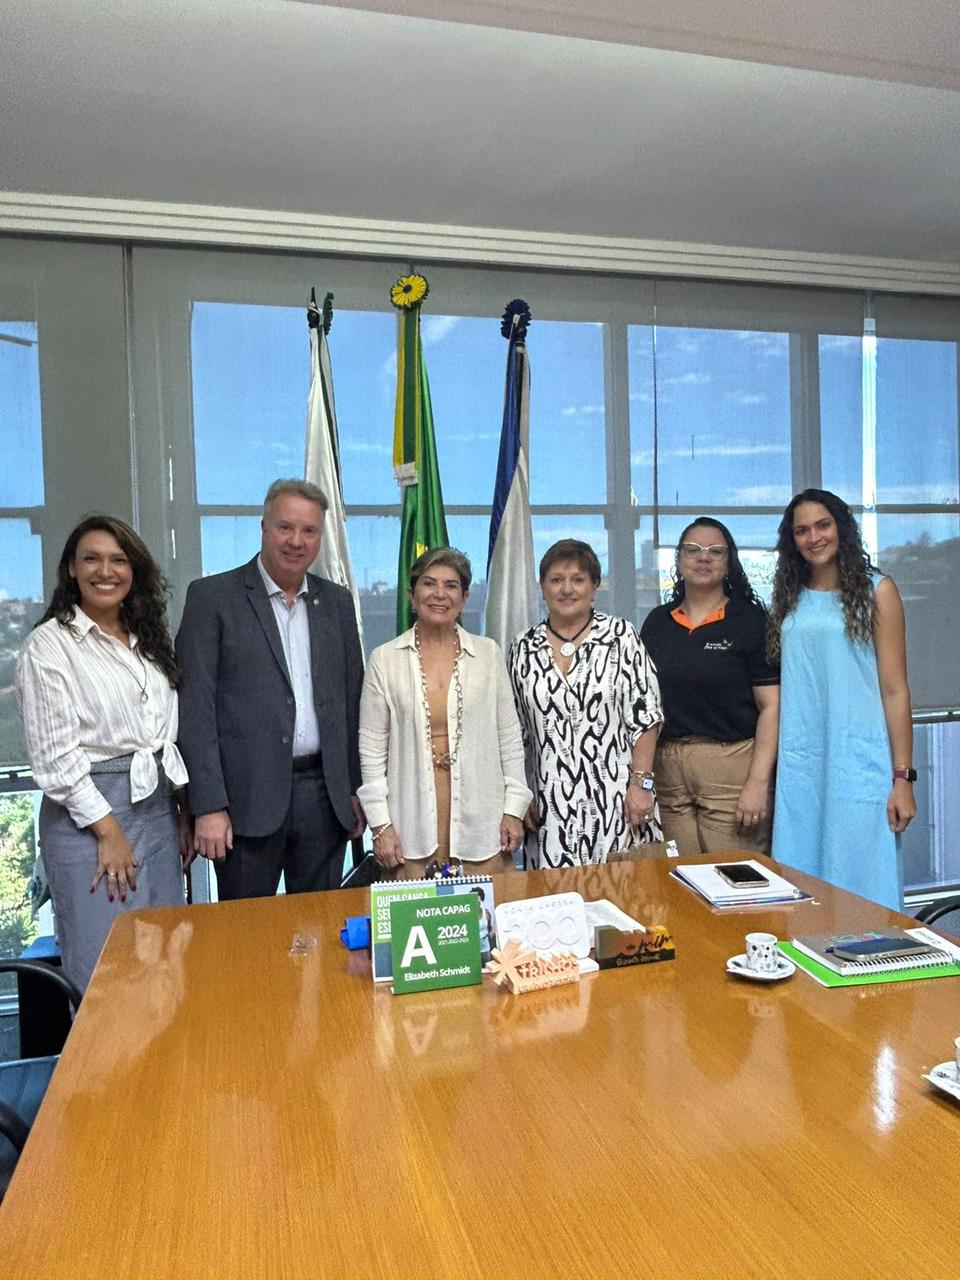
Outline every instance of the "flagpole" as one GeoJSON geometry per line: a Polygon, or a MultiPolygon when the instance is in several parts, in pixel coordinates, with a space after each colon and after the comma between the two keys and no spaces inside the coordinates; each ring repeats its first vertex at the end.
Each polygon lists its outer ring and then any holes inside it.
{"type": "Polygon", "coordinates": [[[339,435],[336,416],[332,370],[327,337],[332,323],[334,294],[327,292],[322,309],[317,305],[316,290],[312,288],[307,313],[310,342],[311,375],[307,406],[304,477],[323,491],[329,504],[324,521],[323,537],[312,571],[347,588],[352,594],[361,640],[363,635],[360,603],[353,573],[347,538],[340,459],[339,435]]]}
{"type": "Polygon", "coordinates": [[[418,557],[427,549],[448,544],[429,386],[421,342],[420,321],[421,306],[430,289],[423,275],[411,274],[398,280],[390,290],[391,303],[398,309],[397,388],[395,409],[393,459],[395,476],[402,491],[401,530],[398,557],[396,617],[397,635],[407,630],[415,621],[407,596],[410,569],[418,557]]]}
{"type": "Polygon", "coordinates": [[[529,407],[530,369],[526,348],[526,334],[531,318],[528,306],[522,299],[515,299],[505,308],[500,331],[508,341],[503,415],[496,481],[492,505],[488,552],[484,631],[506,651],[516,636],[536,624],[539,614],[529,495],[529,407]]]}

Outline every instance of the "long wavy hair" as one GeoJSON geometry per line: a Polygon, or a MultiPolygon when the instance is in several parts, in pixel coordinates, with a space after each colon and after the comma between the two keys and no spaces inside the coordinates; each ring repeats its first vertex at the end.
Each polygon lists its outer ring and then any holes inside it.
{"type": "Polygon", "coordinates": [[[69,573],[81,540],[88,532],[101,531],[113,536],[130,561],[133,579],[130,590],[119,606],[120,621],[125,630],[136,635],[139,649],[144,658],[154,662],[165,674],[172,687],[177,687],[180,679],[166,617],[167,583],[145,544],[133,529],[117,518],[97,513],[85,517],[71,532],[64,546],[57,570],[57,584],[45,613],[36,626],[54,618],[61,626],[69,627],[80,604],[80,593],[75,578],[69,573]]]}
{"type": "Polygon", "coordinates": [[[712,517],[700,516],[694,520],[683,530],[677,543],[673,573],[673,586],[669,604],[675,606],[685,598],[685,584],[680,571],[683,544],[695,526],[707,526],[715,529],[722,535],[728,550],[727,569],[723,582],[724,591],[729,598],[757,605],[765,609],[763,602],[752,587],[740,560],[737,545],[729,529],[720,521],[712,517]]]}
{"type": "Polygon", "coordinates": [[[838,533],[837,568],[846,635],[855,643],[867,644],[872,641],[876,616],[876,606],[872,575],[876,569],[863,545],[859,528],[848,506],[833,492],[810,488],[796,494],[787,507],[779,524],[776,550],[778,555],[767,634],[767,652],[770,659],[779,659],[783,620],[795,610],[801,590],[810,583],[811,567],[797,549],[793,533],[795,510],[802,503],[816,503],[824,507],[835,520],[838,533]]]}

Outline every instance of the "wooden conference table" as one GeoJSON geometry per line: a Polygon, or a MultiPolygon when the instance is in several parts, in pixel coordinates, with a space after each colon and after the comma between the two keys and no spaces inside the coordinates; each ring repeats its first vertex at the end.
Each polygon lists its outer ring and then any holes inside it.
{"type": "Polygon", "coordinates": [[[366,955],[346,952],[338,939],[343,917],[366,911],[364,890],[124,915],[112,932],[0,1214],[0,1276],[25,1278],[512,1277],[938,1277],[960,1272],[960,1108],[934,1093],[919,1074],[950,1056],[960,1027],[960,984],[955,978],[826,991],[804,975],[764,986],[728,978],[723,965],[750,928],[768,927],[779,935],[887,923],[898,916],[793,872],[792,879],[815,891],[820,903],[721,916],[667,876],[671,863],[661,860],[574,871],[497,877],[498,900],[576,888],[589,898],[607,896],[645,923],[665,923],[677,939],[676,961],[586,976],[578,985],[511,998],[491,986],[397,996],[371,983],[366,955]],[[294,934],[314,935],[315,950],[290,955],[294,934]]]}

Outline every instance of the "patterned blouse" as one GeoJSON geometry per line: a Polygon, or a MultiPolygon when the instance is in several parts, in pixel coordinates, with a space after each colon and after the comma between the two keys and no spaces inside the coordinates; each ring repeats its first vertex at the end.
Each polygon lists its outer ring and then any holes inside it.
{"type": "Polygon", "coordinates": [[[642,733],[662,722],[658,683],[654,668],[633,625],[622,619],[596,612],[588,637],[581,644],[565,677],[555,664],[544,622],[517,637],[511,646],[508,665],[524,740],[529,784],[533,790],[539,825],[537,836],[527,836],[527,866],[554,867],[605,862],[611,851],[663,839],[657,809],[647,827],[627,828],[622,803],[629,779],[632,748],[642,733]]]}

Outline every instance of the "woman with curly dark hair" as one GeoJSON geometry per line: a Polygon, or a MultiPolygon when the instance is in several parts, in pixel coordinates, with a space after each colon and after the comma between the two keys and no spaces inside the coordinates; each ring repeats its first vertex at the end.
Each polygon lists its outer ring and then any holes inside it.
{"type": "Polygon", "coordinates": [[[777,747],[779,700],[779,669],[765,657],[766,610],[748,581],[731,531],[718,520],[702,515],[684,529],[677,544],[672,599],[651,611],[641,628],[641,638],[658,671],[664,719],[654,763],[654,777],[665,838],[675,840],[682,854],[725,852],[740,849],[769,853],[773,776],[777,747]]]}
{"type": "Polygon", "coordinates": [[[69,535],[59,562],[57,584],[46,613],[23,645],[17,664],[17,689],[32,772],[44,795],[39,818],[40,845],[56,915],[64,972],[82,991],[86,986],[114,917],[124,909],[182,903],[183,887],[178,819],[172,789],[187,782],[186,770],[175,743],[178,728],[177,671],[165,615],[166,584],[140,536],[120,520],[99,514],[86,517],[69,535]]]}
{"type": "Polygon", "coordinates": [[[911,709],[906,667],[904,612],[894,581],[877,573],[863,546],[857,525],[846,503],[829,491],[808,488],[793,498],[778,526],[778,557],[768,638],[768,655],[782,660],[782,707],[773,845],[775,857],[896,910],[902,906],[902,879],[897,838],[915,815],[911,709]]]}

